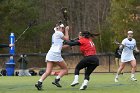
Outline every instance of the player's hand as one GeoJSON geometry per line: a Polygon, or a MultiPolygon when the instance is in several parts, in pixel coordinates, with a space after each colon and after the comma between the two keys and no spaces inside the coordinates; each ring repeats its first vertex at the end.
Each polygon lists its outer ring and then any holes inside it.
{"type": "Polygon", "coordinates": [[[13,44],[9,44],[9,47],[13,47],[15,45],[13,44]]]}
{"type": "Polygon", "coordinates": [[[135,51],[134,49],[134,54],[136,55],[140,54],[140,52],[137,48],[135,51]]]}
{"type": "Polygon", "coordinates": [[[66,26],[65,29],[65,31],[69,31],[69,26],[66,26]]]}
{"type": "Polygon", "coordinates": [[[135,51],[139,53],[140,53],[140,50],[135,51]]]}

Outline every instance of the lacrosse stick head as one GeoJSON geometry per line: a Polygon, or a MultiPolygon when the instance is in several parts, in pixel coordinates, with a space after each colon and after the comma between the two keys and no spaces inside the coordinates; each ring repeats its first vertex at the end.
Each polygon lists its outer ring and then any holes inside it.
{"type": "Polygon", "coordinates": [[[114,41],[115,44],[120,45],[120,44],[117,40],[116,38],[114,41]]]}

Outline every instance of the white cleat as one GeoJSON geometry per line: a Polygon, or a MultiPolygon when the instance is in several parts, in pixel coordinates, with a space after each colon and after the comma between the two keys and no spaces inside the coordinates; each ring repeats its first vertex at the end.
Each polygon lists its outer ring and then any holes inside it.
{"type": "Polygon", "coordinates": [[[115,77],[115,81],[116,83],[119,82],[117,77],[116,79],[115,77]]]}
{"type": "Polygon", "coordinates": [[[133,81],[137,81],[138,80],[134,77],[131,77],[132,82],[133,81]]]}
{"type": "Polygon", "coordinates": [[[80,90],[86,90],[87,86],[87,85],[82,84],[82,87],[81,85],[80,90]]]}
{"type": "Polygon", "coordinates": [[[71,85],[73,87],[79,84],[79,82],[77,81],[73,81],[71,85]]]}

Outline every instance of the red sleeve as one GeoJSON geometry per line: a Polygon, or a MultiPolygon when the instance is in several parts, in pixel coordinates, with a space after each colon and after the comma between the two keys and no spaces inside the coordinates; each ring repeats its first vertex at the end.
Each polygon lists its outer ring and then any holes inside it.
{"type": "Polygon", "coordinates": [[[79,44],[83,44],[84,40],[83,42],[83,39],[81,39],[77,41],[81,43],[79,44]]]}

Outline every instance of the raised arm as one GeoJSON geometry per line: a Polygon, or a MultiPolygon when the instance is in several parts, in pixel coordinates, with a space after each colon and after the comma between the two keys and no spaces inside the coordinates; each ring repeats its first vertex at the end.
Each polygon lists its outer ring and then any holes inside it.
{"type": "Polygon", "coordinates": [[[69,40],[69,26],[66,26],[63,38],[63,40],[69,40]]]}

